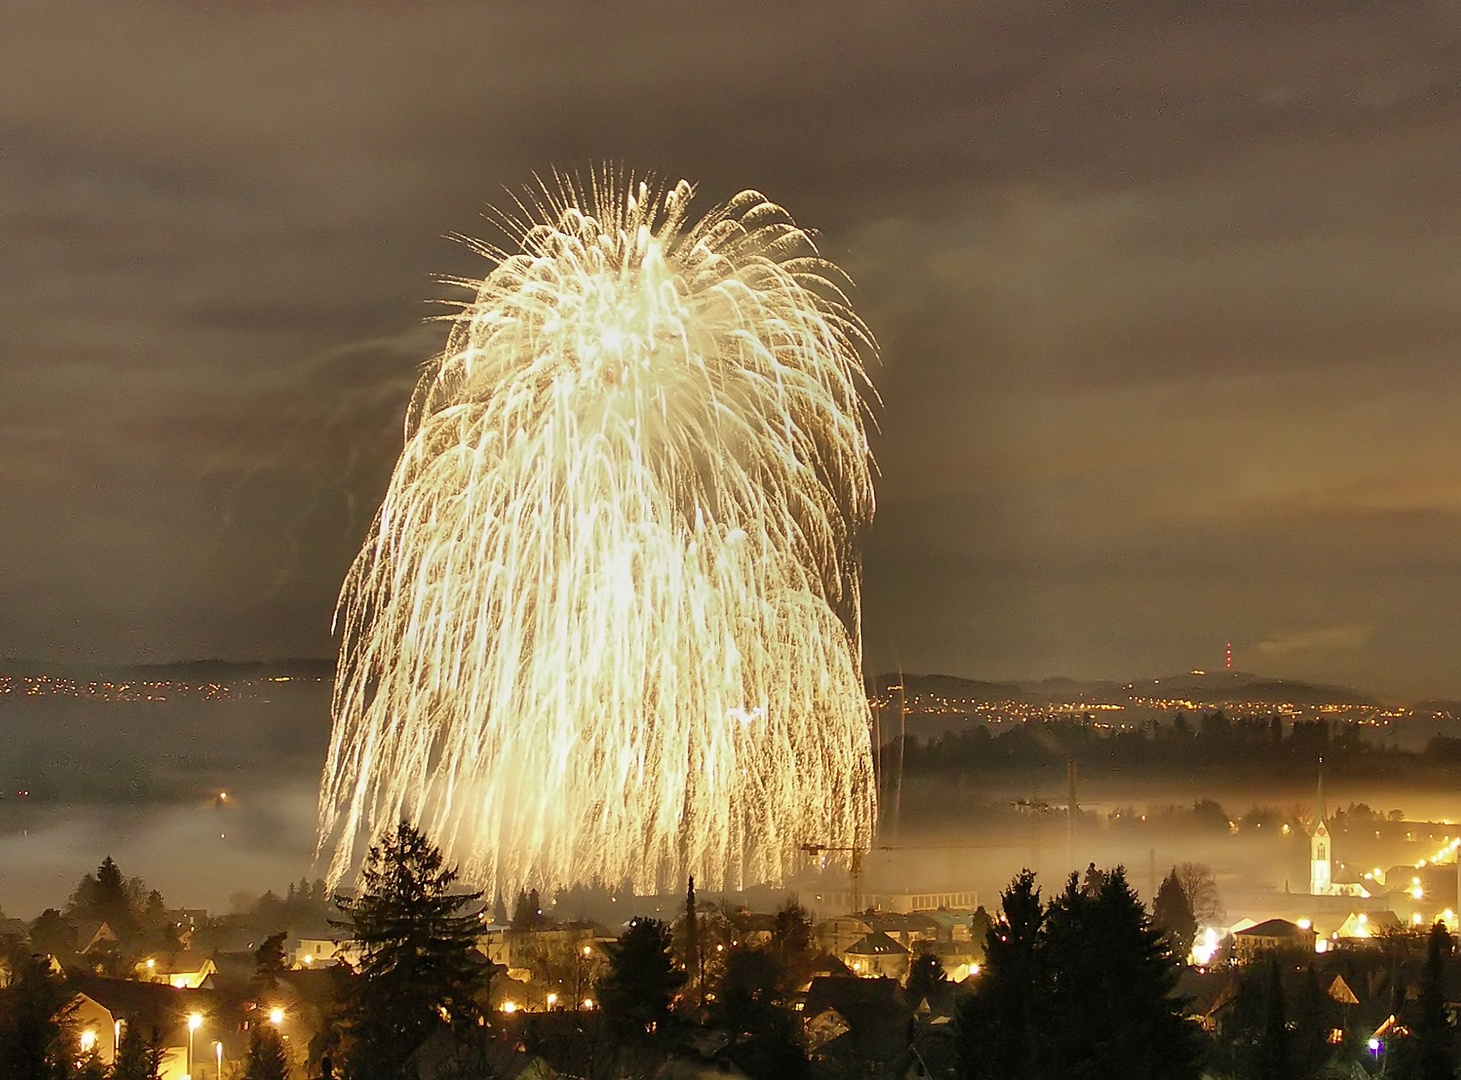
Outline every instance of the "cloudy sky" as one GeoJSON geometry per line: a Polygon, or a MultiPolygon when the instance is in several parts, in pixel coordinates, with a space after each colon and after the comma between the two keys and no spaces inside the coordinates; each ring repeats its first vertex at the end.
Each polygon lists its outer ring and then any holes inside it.
{"type": "Polygon", "coordinates": [[[66,3],[7,0],[0,31],[0,656],[103,660],[329,655],[332,599],[385,486],[409,385],[444,337],[428,300],[449,295],[435,277],[484,269],[449,233],[485,234],[482,209],[542,171],[613,161],[697,182],[704,207],[751,186],[785,204],[859,284],[855,303],[880,340],[879,516],[865,544],[868,665],[991,676],[1149,676],[1219,664],[1227,640],[1244,669],[1356,684],[1398,696],[1461,693],[1461,4],[1310,3],[918,4],[66,3]]]}

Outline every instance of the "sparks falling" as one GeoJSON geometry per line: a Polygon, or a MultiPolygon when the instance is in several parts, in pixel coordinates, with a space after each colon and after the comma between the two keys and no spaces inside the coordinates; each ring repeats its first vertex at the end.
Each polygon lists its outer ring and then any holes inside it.
{"type": "Polygon", "coordinates": [[[497,218],[507,247],[472,244],[495,265],[481,281],[456,281],[476,296],[453,315],[446,348],[420,378],[407,415],[405,444],[377,518],[344,583],[335,622],[342,638],[333,705],[333,733],[322,785],[319,845],[335,882],[350,875],[366,842],[403,817],[419,823],[472,880],[491,890],[631,877],[639,886],[682,887],[687,873],[711,888],[780,881],[795,868],[799,842],[866,846],[875,814],[869,717],[860,664],[860,577],[854,541],[873,513],[872,469],[864,420],[871,338],[848,304],[837,271],[781,208],[748,191],[690,224],[691,190],[597,173],[586,185],[562,179],[497,218]]]}

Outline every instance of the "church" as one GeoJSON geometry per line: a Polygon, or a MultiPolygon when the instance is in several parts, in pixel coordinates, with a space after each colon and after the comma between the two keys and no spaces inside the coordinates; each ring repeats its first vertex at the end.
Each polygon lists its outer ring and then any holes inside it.
{"type": "Polygon", "coordinates": [[[1316,896],[1344,896],[1367,897],[1371,894],[1359,881],[1335,882],[1333,873],[1332,838],[1328,827],[1323,785],[1322,758],[1319,763],[1319,771],[1314,825],[1311,832],[1310,894],[1316,896]]]}

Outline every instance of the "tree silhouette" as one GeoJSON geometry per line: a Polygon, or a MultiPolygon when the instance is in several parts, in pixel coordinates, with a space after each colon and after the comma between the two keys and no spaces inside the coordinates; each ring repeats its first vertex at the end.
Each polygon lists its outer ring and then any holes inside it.
{"type": "Polygon", "coordinates": [[[61,977],[53,974],[45,960],[32,956],[22,960],[12,984],[0,994],[0,1077],[11,1080],[61,1080],[71,1074],[76,1044],[72,1030],[75,1007],[71,1000],[72,996],[61,977]]]}
{"type": "Polygon", "coordinates": [[[811,918],[808,911],[794,897],[789,899],[775,912],[769,945],[781,963],[781,982],[777,989],[779,998],[784,1000],[808,984],[817,953],[813,943],[811,918]]]}
{"type": "Polygon", "coordinates": [[[959,1055],[965,1075],[975,1080],[1025,1080],[1041,1076],[1040,1019],[1044,1007],[1045,983],[1041,950],[1045,911],[1033,871],[1023,869],[1001,896],[1001,911],[985,937],[985,962],[977,994],[966,1001],[959,1013],[958,1033],[959,1055]]]}
{"type": "Polygon", "coordinates": [[[1173,955],[1178,958],[1185,957],[1191,948],[1198,926],[1190,901],[1180,882],[1175,866],[1159,887],[1153,906],[1152,924],[1166,935],[1173,955]]]}
{"type": "Polygon", "coordinates": [[[1403,1024],[1409,1029],[1410,1035],[1393,1043],[1391,1067],[1393,1074],[1406,1080],[1451,1080],[1455,1075],[1455,1033],[1447,1014],[1444,978],[1446,963],[1454,950],[1455,942],[1442,923],[1436,922],[1427,936],[1427,953],[1416,999],[1403,1005],[1400,1014],[1403,1024]]]}
{"type": "Polygon", "coordinates": [[[928,1000],[931,1008],[942,1002],[950,987],[949,980],[936,953],[926,952],[916,957],[911,964],[905,983],[905,995],[909,1004],[916,1007],[919,1001],[928,1000]]]}
{"type": "Polygon", "coordinates": [[[154,1025],[144,1031],[143,1026],[134,1020],[124,1023],[119,1047],[110,1080],[160,1080],[161,1069],[164,1052],[160,1030],[154,1025]]]}
{"type": "Polygon", "coordinates": [[[255,970],[250,982],[249,991],[251,998],[257,1003],[278,991],[281,974],[288,968],[284,944],[287,937],[287,932],[282,931],[267,937],[254,954],[255,970]]]}
{"type": "Polygon", "coordinates": [[[1134,1080],[1185,1080],[1198,1077],[1196,1035],[1171,995],[1177,970],[1161,934],[1154,930],[1119,866],[1110,871],[1087,871],[1085,884],[1072,872],[1063,891],[1044,909],[1031,871],[1022,871],[1002,897],[1003,916],[986,936],[986,965],[977,992],[960,1011],[958,1031],[961,1063],[968,1077],[1039,1078],[1071,1077],[1134,1080]]]}
{"type": "Polygon", "coordinates": [[[614,1039],[629,1061],[642,1065],[655,1057],[664,1043],[671,1016],[671,1004],[686,978],[673,962],[671,931],[661,920],[636,917],[614,943],[604,946],[609,958],[608,970],[598,983],[600,1004],[614,1039]]]}
{"type": "Polygon", "coordinates": [[[1123,866],[1104,873],[1095,893],[1085,892],[1072,874],[1063,893],[1052,901],[1044,929],[1046,972],[1050,986],[1049,1044],[1057,1075],[1169,1080],[1198,1076],[1196,1035],[1171,996],[1177,970],[1160,933],[1154,930],[1126,879],[1123,866]]]}
{"type": "Polygon", "coordinates": [[[289,1071],[288,1061],[282,1039],[271,1024],[256,1024],[252,1027],[241,1080],[287,1080],[289,1071]]]}
{"type": "Polygon", "coordinates": [[[704,975],[700,944],[700,927],[694,885],[694,878],[692,874],[688,879],[684,914],[678,934],[680,955],[686,975],[691,997],[697,1009],[703,1002],[703,983],[704,975]]]}
{"type": "Polygon", "coordinates": [[[343,1013],[346,1035],[346,1073],[354,1080],[394,1079],[411,1053],[442,1024],[458,1029],[475,1024],[481,1013],[477,998],[486,991],[491,968],[475,949],[479,918],[470,908],[482,894],[452,892],[458,870],[445,866],[441,852],[417,829],[404,821],[370,850],[363,872],[363,889],[355,898],[337,897],[336,903],[347,918],[343,923],[361,956],[357,974],[347,985],[343,1013]]]}
{"type": "MultiPolygon", "coordinates": [[[[1189,862],[1178,863],[1173,869],[1181,886],[1199,926],[1213,926],[1221,922],[1225,914],[1224,908],[1212,869],[1205,863],[1189,862]]],[[[1222,813],[1226,830],[1226,811],[1222,813]]]]}

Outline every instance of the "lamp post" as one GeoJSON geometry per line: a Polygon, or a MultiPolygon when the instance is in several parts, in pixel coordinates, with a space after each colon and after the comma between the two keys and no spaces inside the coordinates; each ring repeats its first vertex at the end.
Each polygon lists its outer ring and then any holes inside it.
{"type": "Polygon", "coordinates": [[[223,1049],[221,1041],[215,1041],[214,1044],[216,1059],[216,1080],[221,1080],[222,1076],[222,1053],[223,1049]]]}
{"type": "Polygon", "coordinates": [[[191,1013],[187,1019],[188,1037],[187,1067],[188,1077],[191,1078],[194,1067],[194,1035],[196,1031],[202,1025],[202,1016],[197,1013],[191,1013]]]}

